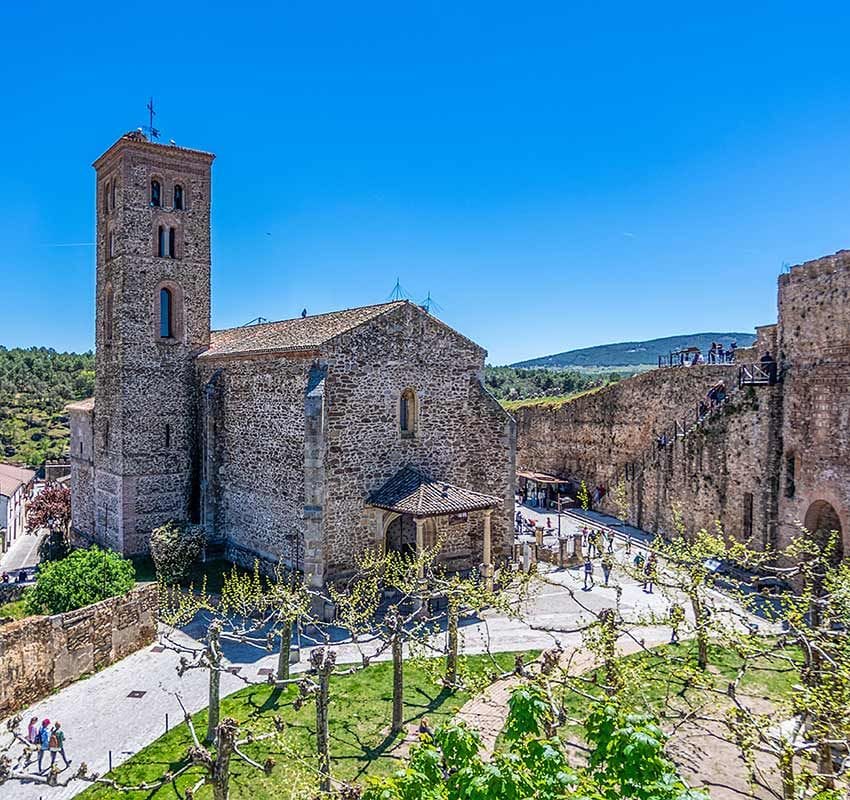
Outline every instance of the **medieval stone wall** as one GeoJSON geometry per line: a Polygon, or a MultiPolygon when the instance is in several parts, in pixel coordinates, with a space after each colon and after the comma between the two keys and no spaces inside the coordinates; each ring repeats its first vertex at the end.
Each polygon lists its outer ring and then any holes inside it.
{"type": "MultiPolygon", "coordinates": [[[[364,498],[408,464],[430,475],[467,488],[505,498],[504,508],[493,514],[492,535],[494,558],[504,552],[510,533],[511,500],[513,491],[512,420],[481,388],[485,352],[481,348],[409,304],[339,338],[325,354],[328,369],[324,389],[326,411],[325,436],[325,501],[323,524],[325,555],[330,578],[346,574],[352,569],[352,554],[376,543],[374,513],[364,509],[364,498]],[[416,433],[412,436],[402,436],[399,420],[400,396],[409,387],[417,396],[416,433]]],[[[449,526],[446,552],[458,566],[478,564],[482,557],[482,522],[479,514],[470,514],[465,523],[449,526]]]]}
{"type": "Polygon", "coordinates": [[[522,407],[515,412],[517,424],[517,464],[519,468],[547,473],[570,479],[585,480],[590,488],[600,483],[606,487],[619,476],[627,464],[639,458],[655,444],[656,437],[671,426],[674,420],[690,413],[713,385],[722,379],[730,389],[736,380],[737,368],[730,365],[702,365],[651,370],[556,406],[542,404],[522,407]]]}
{"type": "Polygon", "coordinates": [[[153,642],[156,632],[157,588],[154,583],[133,588],[127,595],[108,599],[72,612],[51,616],[32,617],[0,626],[0,719],[7,716],[84,676],[109,665],[153,642]]]}
{"type": "MultiPolygon", "coordinates": [[[[673,507],[679,512],[686,530],[713,529],[719,522],[724,532],[761,550],[776,545],[777,483],[775,476],[776,454],[781,448],[778,438],[781,431],[781,387],[744,387],[733,394],[725,406],[706,417],[704,421],[663,448],[651,448],[622,472],[627,492],[629,521],[642,529],[670,536],[675,534],[673,507]]],[[[618,512],[609,494],[603,507],[614,514],[618,512]]]]}
{"type": "Polygon", "coordinates": [[[779,278],[779,334],[780,366],[784,375],[785,411],[783,429],[784,452],[780,501],[783,542],[797,534],[796,523],[814,525],[809,512],[817,504],[828,504],[834,510],[843,532],[845,555],[850,554],[850,251],[841,251],[833,255],[796,266],[779,278]]]}

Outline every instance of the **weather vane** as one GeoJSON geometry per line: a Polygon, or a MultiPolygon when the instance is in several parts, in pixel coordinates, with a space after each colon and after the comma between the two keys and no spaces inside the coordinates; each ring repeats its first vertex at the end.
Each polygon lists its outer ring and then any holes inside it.
{"type": "Polygon", "coordinates": [[[160,135],[159,130],[154,127],[154,118],[156,114],[154,107],[154,99],[151,97],[146,107],[149,113],[149,125],[143,128],[147,134],[149,140],[158,139],[160,135]]]}

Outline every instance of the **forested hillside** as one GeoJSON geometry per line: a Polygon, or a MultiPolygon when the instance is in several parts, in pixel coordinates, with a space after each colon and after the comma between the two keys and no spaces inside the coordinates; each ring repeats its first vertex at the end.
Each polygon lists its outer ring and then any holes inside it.
{"type": "Polygon", "coordinates": [[[494,367],[488,365],[485,370],[485,386],[499,401],[506,401],[545,397],[570,395],[599,385],[607,380],[598,374],[577,372],[569,370],[521,369],[506,366],[494,367]]]}
{"type": "Polygon", "coordinates": [[[718,341],[728,348],[733,340],[740,347],[749,347],[755,340],[755,335],[751,333],[732,332],[718,333],[709,332],[688,334],[645,341],[624,342],[579,349],[536,358],[517,363],[511,366],[526,368],[566,368],[585,367],[589,368],[638,366],[643,365],[656,366],[659,356],[665,356],[674,350],[686,347],[699,347],[704,353],[708,352],[712,342],[718,341]]]}
{"type": "Polygon", "coordinates": [[[59,353],[48,348],[10,349],[0,346],[0,459],[37,467],[47,459],[67,454],[69,437],[68,419],[63,410],[67,402],[94,394],[94,358],[92,354],[59,353]]]}

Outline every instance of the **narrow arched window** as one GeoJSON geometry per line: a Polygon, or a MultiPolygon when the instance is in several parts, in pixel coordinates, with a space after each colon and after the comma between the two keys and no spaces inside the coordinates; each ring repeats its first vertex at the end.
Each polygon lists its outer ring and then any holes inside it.
{"type": "Polygon", "coordinates": [[[167,251],[167,234],[165,226],[161,225],[158,228],[157,251],[158,257],[166,257],[167,251]]]}
{"type": "Polygon", "coordinates": [[[114,211],[116,204],[116,186],[117,182],[113,182],[111,188],[111,195],[110,208],[114,211]]]}
{"type": "Polygon", "coordinates": [[[173,206],[174,210],[183,210],[183,187],[179,184],[175,184],[174,188],[173,201],[173,206]]]}
{"type": "Polygon", "coordinates": [[[110,209],[109,204],[111,192],[111,186],[110,182],[107,182],[104,189],[103,200],[103,209],[104,213],[108,213],[110,209]]]}
{"type": "Polygon", "coordinates": [[[172,338],[173,334],[173,299],[172,292],[167,288],[160,289],[160,338],[172,338]]]}
{"type": "Polygon", "coordinates": [[[402,436],[413,436],[415,432],[416,418],[416,397],[415,392],[411,389],[406,389],[401,393],[399,412],[400,429],[402,436]]]}
{"type": "Polygon", "coordinates": [[[110,258],[114,257],[115,253],[115,236],[114,231],[109,231],[108,238],[108,257],[110,258]]]}
{"type": "Polygon", "coordinates": [[[171,428],[169,424],[166,423],[164,433],[164,445],[166,449],[170,448],[171,444],[171,428]]]}
{"type": "Polygon", "coordinates": [[[176,230],[174,227],[170,227],[168,233],[168,256],[171,258],[176,258],[176,230]]]}
{"type": "Polygon", "coordinates": [[[151,198],[150,202],[152,207],[161,207],[161,186],[159,181],[154,178],[151,182],[151,198]]]}

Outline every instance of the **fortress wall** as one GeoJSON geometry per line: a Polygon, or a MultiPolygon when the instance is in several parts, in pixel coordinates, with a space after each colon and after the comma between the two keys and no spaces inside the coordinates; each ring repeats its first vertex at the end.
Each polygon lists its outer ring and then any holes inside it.
{"type": "Polygon", "coordinates": [[[658,369],[643,373],[557,406],[543,404],[518,408],[515,414],[517,425],[517,468],[548,473],[561,477],[587,481],[588,487],[601,483],[606,487],[619,476],[627,464],[634,461],[655,444],[658,435],[672,425],[673,420],[692,410],[711,387],[722,379],[730,390],[736,379],[737,367],[729,364],[658,369]]]}
{"type": "Polygon", "coordinates": [[[795,266],[779,278],[779,359],[784,372],[785,413],[783,427],[784,455],[782,467],[782,490],[780,499],[781,537],[786,541],[797,532],[796,523],[813,524],[806,519],[814,503],[828,503],[834,510],[843,531],[845,555],[850,554],[850,250],[795,266]]]}

